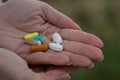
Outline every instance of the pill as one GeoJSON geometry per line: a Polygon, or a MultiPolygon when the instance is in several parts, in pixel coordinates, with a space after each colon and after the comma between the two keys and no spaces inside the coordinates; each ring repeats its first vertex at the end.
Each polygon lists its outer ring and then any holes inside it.
{"type": "Polygon", "coordinates": [[[42,43],[40,41],[36,41],[31,39],[25,39],[25,43],[26,43],[30,45],[40,45],[42,43]]]}
{"type": "Polygon", "coordinates": [[[47,44],[43,44],[41,45],[33,45],[30,47],[30,51],[33,53],[34,52],[43,51],[47,51],[48,49],[48,45],[47,44]]]}
{"type": "Polygon", "coordinates": [[[41,42],[44,44],[48,44],[52,42],[45,36],[43,38],[42,36],[41,42]]]}
{"type": "Polygon", "coordinates": [[[49,43],[49,48],[56,51],[63,51],[63,46],[59,44],[53,43],[49,43]]]}
{"type": "Polygon", "coordinates": [[[34,32],[32,33],[26,34],[24,37],[24,39],[29,39],[35,36],[38,36],[40,34],[38,32],[34,32]]]}
{"type": "Polygon", "coordinates": [[[52,35],[48,30],[46,33],[45,31],[45,35],[52,43],[53,40],[52,35]]]}
{"type": "Polygon", "coordinates": [[[39,46],[40,45],[42,44],[41,41],[37,41],[39,46]]]}
{"type": "Polygon", "coordinates": [[[62,38],[59,33],[55,33],[51,36],[53,37],[53,42],[57,43],[58,44],[62,43],[62,38]]]}
{"type": "Polygon", "coordinates": [[[39,36],[41,35],[32,37],[33,40],[40,41],[43,36],[39,36]]]}

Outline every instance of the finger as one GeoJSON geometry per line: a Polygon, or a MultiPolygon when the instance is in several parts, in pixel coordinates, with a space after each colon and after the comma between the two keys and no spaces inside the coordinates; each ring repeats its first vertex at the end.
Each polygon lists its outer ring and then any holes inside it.
{"type": "Polygon", "coordinates": [[[72,20],[63,14],[53,8],[49,5],[45,3],[44,2],[43,12],[43,16],[44,14],[43,18],[52,24],[54,24],[54,25],[59,27],[62,28],[67,28],[76,29],[80,29],[80,27],[72,20]]]}
{"type": "Polygon", "coordinates": [[[68,73],[61,69],[51,69],[47,71],[46,74],[48,79],[45,80],[71,80],[70,77],[70,75],[68,73]]]}
{"type": "MultiPolygon", "coordinates": [[[[78,67],[91,68],[91,66],[93,66],[92,62],[89,58],[82,55],[75,54],[70,52],[64,51],[60,52],[59,53],[59,54],[63,54],[69,56],[70,60],[70,63],[67,65],[70,67],[69,64],[74,66],[78,67]]],[[[71,67],[71,70],[68,69],[70,72],[73,72],[76,68],[75,67],[71,67]],[[73,69],[72,70],[72,68],[73,68],[73,69]]],[[[47,51],[50,53],[54,53],[56,51],[51,50],[47,51]]],[[[67,70],[67,69],[66,69],[66,70],[67,70]]]]}
{"type": "Polygon", "coordinates": [[[60,33],[63,39],[68,40],[77,41],[81,42],[95,46],[101,48],[103,46],[103,42],[97,37],[95,35],[88,33],[78,30],[68,29],[64,29],[60,30],[60,33]]]}
{"type": "Polygon", "coordinates": [[[63,51],[62,53],[70,57],[71,61],[71,64],[75,66],[87,68],[91,67],[93,65],[91,60],[87,57],[80,55],[74,54],[69,52],[63,51]]]}
{"type": "Polygon", "coordinates": [[[103,55],[101,50],[100,49],[90,45],[85,44],[78,42],[70,41],[64,40],[62,44],[64,47],[64,51],[67,51],[73,53],[82,55],[87,57],[95,61],[102,61],[103,59],[103,55]]]}
{"type": "Polygon", "coordinates": [[[37,73],[32,73],[32,75],[30,76],[34,77],[30,79],[43,80],[70,80],[70,75],[65,71],[61,69],[50,69],[46,71],[41,71],[40,73],[37,69],[37,73]]]}
{"type": "Polygon", "coordinates": [[[70,60],[68,59],[70,58],[65,55],[59,54],[54,54],[58,52],[53,51],[55,52],[52,53],[48,52],[51,50],[49,50],[46,52],[40,52],[34,53],[30,53],[30,49],[29,51],[30,46],[28,45],[24,45],[22,46],[14,52],[16,52],[16,53],[24,59],[30,64],[50,64],[59,65],[63,65],[68,64],[70,60]]]}
{"type": "Polygon", "coordinates": [[[43,79],[41,80],[70,80],[70,77],[69,72],[72,71],[70,70],[74,68],[72,67],[62,67],[58,66],[60,67],[57,67],[53,66],[55,67],[52,66],[48,69],[45,71],[43,69],[41,66],[30,66],[30,68],[33,68],[31,69],[37,73],[40,73],[40,76],[42,72],[43,72],[47,72],[42,74],[43,76],[42,77],[43,79]],[[42,69],[42,70],[41,71],[41,69],[42,69]]]}
{"type": "Polygon", "coordinates": [[[25,59],[29,64],[47,64],[60,65],[65,65],[69,63],[70,61],[69,57],[65,55],[61,54],[53,54],[45,52],[35,52],[37,53],[33,53],[27,56],[25,59]]]}
{"type": "Polygon", "coordinates": [[[34,79],[39,80],[70,80],[70,75],[69,74],[64,72],[60,70],[52,70],[48,71],[46,73],[44,72],[42,72],[38,74],[34,75],[34,79]]]}

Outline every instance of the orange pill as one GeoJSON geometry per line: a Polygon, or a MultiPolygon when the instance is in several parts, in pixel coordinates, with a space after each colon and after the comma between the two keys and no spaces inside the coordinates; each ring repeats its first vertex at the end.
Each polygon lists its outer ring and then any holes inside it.
{"type": "Polygon", "coordinates": [[[48,45],[47,44],[43,44],[41,45],[33,45],[30,47],[30,51],[33,53],[34,52],[43,51],[47,51],[48,49],[48,45]]]}

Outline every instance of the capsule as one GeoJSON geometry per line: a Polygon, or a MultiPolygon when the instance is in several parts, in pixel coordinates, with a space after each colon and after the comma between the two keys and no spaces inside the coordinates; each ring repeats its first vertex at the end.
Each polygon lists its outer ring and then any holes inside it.
{"type": "Polygon", "coordinates": [[[39,46],[40,45],[42,44],[41,41],[37,41],[39,46]]]}
{"type": "Polygon", "coordinates": [[[43,36],[39,36],[41,35],[32,37],[33,40],[40,41],[41,40],[43,36]]]}
{"type": "Polygon", "coordinates": [[[35,36],[38,36],[40,34],[38,32],[34,32],[32,33],[26,34],[24,37],[24,39],[30,39],[35,36]]]}
{"type": "Polygon", "coordinates": [[[42,51],[47,51],[48,49],[48,45],[47,44],[44,44],[40,45],[34,45],[30,47],[30,50],[32,53],[42,51]]]}
{"type": "Polygon", "coordinates": [[[25,39],[25,43],[29,44],[30,45],[41,45],[41,42],[39,41],[34,40],[30,39],[25,39]]]}
{"type": "Polygon", "coordinates": [[[44,44],[50,45],[48,44],[52,42],[45,36],[43,38],[42,36],[41,42],[44,44]]]}
{"type": "Polygon", "coordinates": [[[48,30],[46,33],[45,31],[45,35],[52,43],[53,40],[52,35],[48,30]]]}
{"type": "Polygon", "coordinates": [[[55,33],[51,36],[53,37],[53,42],[58,44],[62,43],[62,38],[59,33],[55,33]]]}
{"type": "Polygon", "coordinates": [[[50,43],[49,46],[50,49],[57,51],[63,51],[63,46],[59,44],[54,43],[50,43]]]}

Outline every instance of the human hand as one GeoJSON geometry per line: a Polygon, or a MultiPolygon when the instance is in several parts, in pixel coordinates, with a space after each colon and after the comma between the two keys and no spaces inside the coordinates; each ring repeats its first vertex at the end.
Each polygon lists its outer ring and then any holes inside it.
{"type": "Polygon", "coordinates": [[[28,68],[28,66],[26,62],[27,61],[25,61],[13,52],[7,49],[0,48],[0,80],[69,80],[70,78],[69,74],[65,72],[65,70],[58,68],[60,69],[50,69],[46,71],[45,72],[42,68],[41,69],[39,65],[38,69],[39,67],[39,73],[36,67],[34,70],[38,72],[35,72],[28,68]]]}
{"type": "Polygon", "coordinates": [[[102,46],[102,43],[100,39],[99,39],[95,36],[91,34],[83,32],[84,31],[74,30],[71,29],[79,29],[75,23],[73,21],[62,14],[58,12],[48,5],[42,2],[39,2],[35,0],[28,0],[30,1],[24,0],[13,0],[0,7],[1,23],[2,23],[0,28],[1,28],[0,34],[1,38],[0,40],[1,42],[0,46],[4,48],[6,48],[15,52],[25,59],[29,64],[46,64],[61,65],[65,65],[69,63],[69,62],[72,62],[72,65],[76,66],[85,67],[91,67],[92,63],[92,59],[93,60],[97,61],[102,60],[102,53],[99,48],[103,47],[102,46]],[[65,51],[59,53],[62,53],[60,54],[53,54],[56,53],[56,52],[49,50],[45,53],[41,52],[33,53],[35,54],[30,54],[28,45],[24,44],[23,36],[28,33],[31,32],[35,32],[33,31],[37,31],[41,33],[42,33],[46,31],[55,32],[60,32],[60,33],[64,40],[63,42],[64,48],[65,51]],[[63,29],[65,28],[72,28],[70,29],[63,29]],[[71,35],[70,37],[68,36],[71,35]],[[76,37],[79,36],[81,37],[76,37]]]}
{"type": "Polygon", "coordinates": [[[1,40],[0,46],[4,48],[6,48],[13,51],[18,54],[22,57],[30,64],[46,64],[61,65],[65,65],[69,63],[71,58],[71,60],[72,64],[76,66],[86,67],[90,67],[92,64],[92,60],[97,61],[103,60],[101,59],[103,58],[102,51],[98,48],[101,48],[103,45],[102,41],[100,39],[93,35],[85,32],[83,31],[77,30],[78,28],[79,29],[77,24],[76,24],[70,19],[61,13],[57,11],[51,7],[47,4],[43,2],[35,0],[11,0],[7,2],[7,3],[0,7],[0,12],[1,18],[3,21],[1,20],[1,27],[0,35],[1,37],[0,42],[1,40]],[[64,40],[62,45],[64,46],[64,51],[59,54],[54,54],[57,52],[49,50],[46,52],[37,52],[33,54],[30,53],[29,49],[29,45],[27,45],[24,43],[23,36],[28,33],[31,32],[35,32],[33,31],[38,31],[39,33],[43,33],[46,31],[55,32],[59,32],[63,38],[64,40]],[[70,29],[65,29],[65,28],[69,28],[70,29]],[[75,29],[76,29],[76,30],[72,30],[75,29]],[[69,58],[70,56],[70,60],[69,58]]]}

